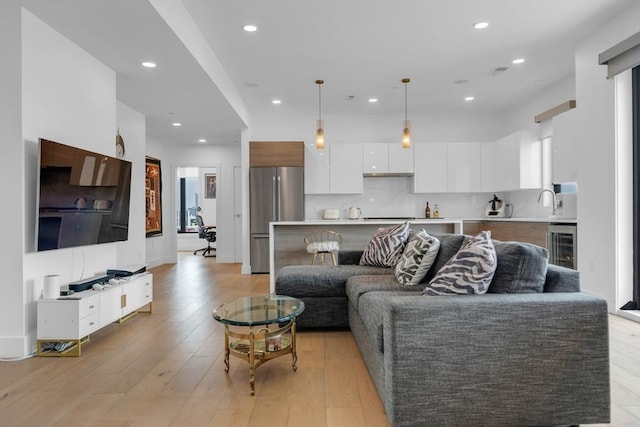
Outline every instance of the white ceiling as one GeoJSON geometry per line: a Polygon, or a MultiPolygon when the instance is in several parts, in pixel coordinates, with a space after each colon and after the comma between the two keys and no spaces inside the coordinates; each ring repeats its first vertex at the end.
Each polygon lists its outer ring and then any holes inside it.
{"type": "MultiPolygon", "coordinates": [[[[435,111],[443,112],[470,111],[499,114],[573,73],[575,44],[603,23],[640,0],[182,0],[190,16],[186,24],[195,23],[223,67],[251,116],[299,116],[305,120],[318,115],[317,79],[323,79],[323,115],[404,114],[404,89],[400,79],[409,76],[408,100],[409,118],[435,111]],[[488,21],[491,25],[481,32],[471,27],[477,21],[488,21]],[[248,33],[241,28],[249,22],[258,26],[258,32],[248,33]],[[497,67],[509,67],[503,74],[491,75],[497,67]],[[517,66],[510,62],[520,56],[527,61],[517,66]],[[472,103],[463,101],[468,94],[476,97],[472,103]],[[283,100],[281,105],[270,104],[274,97],[283,100]],[[369,97],[378,97],[379,103],[368,104],[369,97]],[[469,80],[461,85],[454,80],[469,80]]],[[[229,94],[213,81],[152,5],[166,0],[22,0],[28,10],[117,72],[117,98],[146,116],[147,137],[165,144],[191,144],[204,137],[212,144],[239,141],[242,113],[236,114],[237,102],[229,102],[223,94],[229,94]],[[143,60],[154,60],[159,66],[151,71],[139,66],[143,60]],[[171,127],[173,120],[184,123],[180,128],[171,127]]]]}

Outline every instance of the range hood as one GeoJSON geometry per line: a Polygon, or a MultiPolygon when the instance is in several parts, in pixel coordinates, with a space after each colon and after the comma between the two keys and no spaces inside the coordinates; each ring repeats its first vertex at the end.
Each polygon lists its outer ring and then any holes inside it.
{"type": "Polygon", "coordinates": [[[399,173],[363,173],[363,177],[413,177],[415,173],[407,172],[403,172],[399,173]]]}

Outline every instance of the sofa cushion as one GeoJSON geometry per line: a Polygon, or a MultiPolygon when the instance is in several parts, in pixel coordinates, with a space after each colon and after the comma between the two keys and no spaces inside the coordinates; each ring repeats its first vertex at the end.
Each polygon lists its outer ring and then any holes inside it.
{"type": "Polygon", "coordinates": [[[285,266],[278,271],[275,284],[275,290],[277,294],[286,295],[294,297],[309,297],[313,296],[324,297],[345,297],[345,284],[348,278],[359,275],[389,275],[393,278],[393,271],[388,268],[384,268],[368,266],[350,265],[339,265],[335,266],[325,265],[294,265],[292,266],[285,266]]]}
{"type": "Polygon", "coordinates": [[[506,242],[494,241],[494,245],[497,258],[497,267],[489,288],[487,292],[496,293],[538,293],[543,292],[546,277],[548,261],[548,253],[547,249],[533,244],[517,242],[506,242]]]}
{"type": "Polygon", "coordinates": [[[440,246],[440,242],[435,237],[431,236],[423,229],[416,233],[410,238],[398,263],[395,267],[395,277],[400,284],[406,286],[414,286],[419,284],[435,261],[440,246]]]}
{"type": "Polygon", "coordinates": [[[395,267],[403,251],[408,239],[409,233],[409,222],[395,225],[377,230],[374,234],[371,240],[365,248],[360,261],[360,265],[367,265],[379,267],[395,267]]]}
{"type": "Polygon", "coordinates": [[[463,245],[460,249],[437,273],[424,290],[426,295],[466,294],[481,294],[486,293],[496,270],[497,263],[496,252],[489,231],[482,231],[463,245]]]}
{"type": "Polygon", "coordinates": [[[378,291],[412,292],[421,291],[426,284],[422,284],[414,287],[407,287],[399,284],[394,275],[381,275],[375,276],[364,275],[360,276],[354,276],[349,278],[346,283],[346,293],[349,300],[354,308],[359,309],[359,301],[361,296],[369,292],[378,291]]]}
{"type": "Polygon", "coordinates": [[[434,234],[433,236],[439,240],[440,246],[437,255],[431,268],[430,268],[422,282],[428,283],[442,267],[445,264],[456,254],[463,244],[471,238],[471,236],[460,234],[434,234]]]}

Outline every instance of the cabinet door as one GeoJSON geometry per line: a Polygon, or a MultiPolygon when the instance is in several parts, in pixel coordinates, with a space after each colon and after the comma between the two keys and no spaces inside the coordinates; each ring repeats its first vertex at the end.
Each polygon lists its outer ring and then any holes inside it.
{"type": "Polygon", "coordinates": [[[539,222],[519,222],[517,225],[517,241],[526,242],[538,245],[548,249],[547,242],[548,224],[539,222]]]}
{"type": "Polygon", "coordinates": [[[332,144],[330,152],[330,186],[331,194],[359,194],[363,192],[363,177],[362,154],[362,144],[332,144]]]}
{"type": "Polygon", "coordinates": [[[389,144],[383,143],[365,143],[362,148],[363,154],[363,173],[368,174],[385,173],[389,172],[388,157],[389,144]]]}
{"type": "Polygon", "coordinates": [[[499,191],[514,190],[519,187],[519,161],[516,161],[519,152],[518,141],[515,135],[510,135],[495,142],[494,151],[494,181],[496,185],[493,191],[499,191]]]}
{"type": "Polygon", "coordinates": [[[447,160],[448,184],[448,191],[461,193],[476,192],[482,191],[481,168],[481,145],[478,143],[450,143],[448,146],[447,160]]]}
{"type": "Polygon", "coordinates": [[[122,316],[122,290],[121,285],[105,291],[100,294],[100,326],[103,327],[121,318],[122,316]]]}
{"type": "Polygon", "coordinates": [[[415,166],[414,179],[414,191],[417,193],[435,193],[448,191],[447,176],[447,143],[423,143],[414,145],[415,166]]]}
{"type": "Polygon", "coordinates": [[[492,239],[503,241],[517,241],[517,225],[515,222],[511,222],[485,221],[484,224],[486,229],[491,231],[491,235],[492,239]]]}
{"type": "Polygon", "coordinates": [[[388,171],[391,173],[414,173],[414,150],[413,145],[408,148],[402,148],[402,143],[393,143],[388,145],[388,171]]]}
{"type": "Polygon", "coordinates": [[[494,151],[494,142],[485,142],[481,144],[481,178],[482,192],[490,192],[497,191],[494,175],[495,170],[494,161],[495,156],[494,151]]]}
{"type": "Polygon", "coordinates": [[[305,176],[305,194],[326,194],[330,193],[330,156],[329,154],[331,147],[327,144],[324,149],[319,150],[315,147],[315,143],[305,145],[305,154],[304,158],[305,166],[304,170],[305,176]]]}

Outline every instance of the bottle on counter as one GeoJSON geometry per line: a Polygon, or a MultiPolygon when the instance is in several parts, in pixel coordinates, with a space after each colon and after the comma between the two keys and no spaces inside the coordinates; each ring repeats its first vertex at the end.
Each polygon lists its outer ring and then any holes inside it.
{"type": "Polygon", "coordinates": [[[439,218],[440,217],[438,205],[436,203],[434,206],[434,213],[433,217],[435,218],[439,218]]]}
{"type": "Polygon", "coordinates": [[[425,218],[430,218],[431,216],[431,211],[429,206],[429,202],[426,202],[425,213],[425,218]]]}

